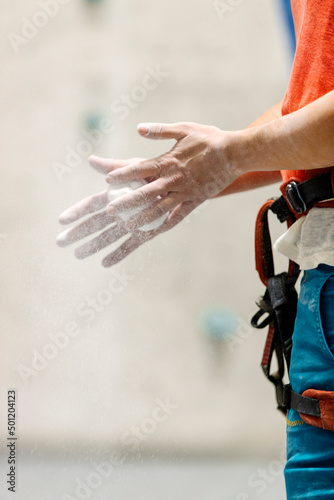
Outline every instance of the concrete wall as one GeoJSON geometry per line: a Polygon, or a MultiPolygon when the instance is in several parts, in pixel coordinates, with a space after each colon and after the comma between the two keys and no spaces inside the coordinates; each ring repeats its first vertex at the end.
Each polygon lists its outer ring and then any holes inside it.
{"type": "MultiPolygon", "coordinates": [[[[21,449],[36,453],[41,450],[68,452],[113,448],[123,441],[126,447],[159,454],[257,454],[281,449],[284,436],[284,420],[275,411],[274,395],[259,369],[264,334],[245,327],[254,308],[254,299],[263,291],[254,269],[253,234],[254,219],[260,203],[276,190],[276,186],[208,203],[176,228],[139,249],[114,269],[106,270],[99,264],[106,251],[85,261],[75,260],[72,249],[60,250],[54,243],[59,229],[56,216],[66,207],[105,186],[103,177],[90,170],[85,153],[78,164],[60,176],[54,162],[64,163],[70,147],[76,149],[85,137],[81,130],[98,115],[110,118],[116,127],[93,152],[110,157],[153,156],[169,149],[173,143],[148,142],[136,135],[136,124],[142,121],[190,121],[211,124],[227,129],[242,128],[266,108],[282,98],[289,73],[289,55],[278,4],[266,0],[213,2],[205,0],[106,0],[92,4],[77,0],[63,1],[52,14],[41,16],[43,0],[12,0],[1,17],[2,47],[1,109],[2,127],[0,155],[2,159],[1,203],[2,207],[1,240],[1,405],[5,405],[7,388],[16,387],[18,395],[18,425],[21,449]],[[230,348],[205,336],[201,327],[202,314],[216,308],[232,311],[238,319],[238,336],[244,340],[230,348]],[[139,94],[144,76],[158,68],[165,74],[155,89],[139,94]],[[126,113],[116,110],[123,93],[132,95],[132,104],[126,113]],[[111,280],[116,280],[118,293],[107,294],[111,280]],[[89,304],[91,299],[98,301],[95,311],[89,304]],[[56,338],[65,345],[55,348],[56,338]],[[35,29],[29,22],[41,25],[35,29]]],[[[1,435],[5,434],[5,424],[0,426],[1,435]]]]}

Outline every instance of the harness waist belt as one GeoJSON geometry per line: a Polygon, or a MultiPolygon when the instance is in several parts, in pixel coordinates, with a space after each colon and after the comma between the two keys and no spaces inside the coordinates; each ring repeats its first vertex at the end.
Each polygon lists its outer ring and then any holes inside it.
{"type": "Polygon", "coordinates": [[[285,193],[280,197],[275,200],[271,209],[277,216],[281,222],[285,221],[291,216],[291,212],[299,215],[303,214],[316,203],[326,201],[334,198],[334,196],[330,173],[326,173],[300,183],[293,180],[289,182],[285,187],[285,193]]]}

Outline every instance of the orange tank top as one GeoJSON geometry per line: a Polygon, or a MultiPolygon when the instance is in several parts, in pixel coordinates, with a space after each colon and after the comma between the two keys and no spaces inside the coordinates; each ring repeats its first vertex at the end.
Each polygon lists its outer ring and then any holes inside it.
{"type": "MultiPolygon", "coordinates": [[[[282,114],[286,115],[299,109],[324,95],[334,89],[334,0],[291,0],[292,12],[294,21],[297,45],[294,61],[287,91],[282,104],[282,114]]],[[[293,177],[301,182],[324,172],[328,172],[330,168],[307,170],[281,171],[284,183],[293,177]]]]}

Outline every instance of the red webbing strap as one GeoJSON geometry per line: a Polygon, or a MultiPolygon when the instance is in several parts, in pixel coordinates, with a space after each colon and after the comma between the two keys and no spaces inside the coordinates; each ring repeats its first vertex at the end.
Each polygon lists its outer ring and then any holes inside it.
{"type": "MultiPolygon", "coordinates": [[[[289,260],[288,269],[287,273],[289,277],[292,277],[295,273],[295,268],[296,264],[290,259],[289,260]]],[[[291,218],[293,217],[289,217],[286,222],[287,224],[288,229],[291,227],[294,222],[295,221],[291,218]]]]}
{"type": "Polygon", "coordinates": [[[309,389],[304,391],[302,395],[311,398],[319,400],[319,404],[320,408],[321,416],[317,417],[304,414],[300,412],[301,418],[307,423],[316,427],[328,430],[334,431],[334,392],[317,390],[313,389],[309,389]]]}
{"type": "Polygon", "coordinates": [[[262,369],[267,371],[269,376],[269,369],[271,362],[273,352],[274,348],[274,338],[275,330],[273,326],[274,325],[269,325],[269,327],[262,358],[261,365],[262,369]]]}
{"type": "Polygon", "coordinates": [[[295,265],[294,262],[289,259],[288,271],[287,273],[289,277],[293,276],[294,272],[295,265]]]}
{"type": "Polygon", "coordinates": [[[255,229],[255,255],[256,269],[263,284],[266,286],[268,285],[268,278],[274,274],[272,253],[271,246],[271,242],[268,224],[268,210],[274,199],[270,199],[263,204],[257,215],[255,229]]]}
{"type": "MultiPolygon", "coordinates": [[[[275,199],[270,199],[262,205],[257,215],[255,226],[255,257],[256,269],[263,284],[267,287],[269,278],[274,275],[274,266],[268,218],[268,210],[275,199]]],[[[295,274],[295,265],[293,261],[289,260],[288,273],[289,278],[295,274]]],[[[287,227],[290,228],[294,221],[291,216],[286,220],[287,224],[287,227]]]]}

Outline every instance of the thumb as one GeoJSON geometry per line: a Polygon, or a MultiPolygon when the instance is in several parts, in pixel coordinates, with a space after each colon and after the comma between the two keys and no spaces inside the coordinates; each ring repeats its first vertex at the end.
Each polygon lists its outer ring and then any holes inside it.
{"type": "Polygon", "coordinates": [[[187,134],[186,126],[182,123],[171,124],[155,123],[142,123],[137,126],[138,133],[146,138],[153,139],[174,139],[179,140],[186,136],[187,134]]]}

